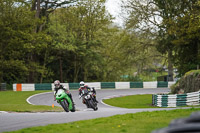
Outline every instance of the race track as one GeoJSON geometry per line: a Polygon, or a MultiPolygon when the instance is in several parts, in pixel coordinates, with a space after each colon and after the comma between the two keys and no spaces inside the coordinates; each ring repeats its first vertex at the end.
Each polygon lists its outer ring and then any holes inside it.
{"type": "MultiPolygon", "coordinates": [[[[66,123],[75,121],[84,120],[102,117],[106,117],[118,114],[134,113],[139,112],[145,111],[166,110],[170,110],[175,108],[165,108],[143,109],[127,109],[109,106],[101,102],[104,98],[112,96],[123,95],[149,94],[164,93],[166,93],[170,91],[170,90],[166,88],[144,89],[140,89],[142,88],[138,89],[121,89],[119,90],[115,89],[101,90],[97,90],[97,100],[99,101],[98,106],[98,111],[94,111],[91,109],[86,108],[86,106],[82,104],[82,102],[78,97],[78,91],[76,90],[71,91],[74,100],[76,105],[76,109],[80,110],[79,111],[66,113],[67,112],[55,112],[33,113],[0,113],[0,132],[18,130],[24,128],[36,126],[42,126],[50,124],[62,123],[66,123]]],[[[50,105],[55,104],[55,106],[60,106],[54,101],[53,100],[53,92],[47,92],[49,93],[44,93],[37,95],[31,96],[28,100],[31,104],[40,105],[47,105],[52,106],[50,105]]]]}

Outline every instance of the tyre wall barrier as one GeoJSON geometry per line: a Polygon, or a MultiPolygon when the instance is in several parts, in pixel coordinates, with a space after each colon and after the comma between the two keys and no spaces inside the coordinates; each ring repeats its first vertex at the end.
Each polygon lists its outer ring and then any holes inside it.
{"type": "Polygon", "coordinates": [[[196,105],[200,105],[200,91],[196,92],[195,92],[183,94],[178,94],[170,95],[164,94],[160,95],[154,94],[152,96],[152,103],[154,106],[163,107],[171,107],[184,106],[189,105],[187,106],[196,105]]]}
{"type": "Polygon", "coordinates": [[[130,82],[130,88],[143,88],[143,82],[130,82]]]}
{"type": "MultiPolygon", "coordinates": [[[[101,83],[99,82],[86,82],[85,84],[90,87],[94,87],[96,89],[101,89],[101,83]]],[[[78,89],[80,87],[79,85],[78,89]]],[[[76,87],[76,89],[77,89],[77,88],[76,87]]]]}
{"type": "Polygon", "coordinates": [[[157,88],[157,82],[143,82],[143,88],[157,88]]]}
{"type": "Polygon", "coordinates": [[[78,89],[80,87],[79,83],[69,83],[69,89],[78,89]]]}
{"type": "Polygon", "coordinates": [[[51,90],[52,88],[52,87],[51,83],[45,83],[41,84],[34,84],[35,86],[35,90],[51,90]]]}
{"type": "MultiPolygon", "coordinates": [[[[140,88],[167,88],[176,82],[160,82],[155,81],[157,82],[86,82],[84,83],[90,87],[94,87],[96,89],[123,89],[140,88]]],[[[27,84],[25,83],[21,84],[17,83],[19,84],[13,84],[13,91],[27,91],[44,90],[54,90],[54,85],[53,83],[49,83],[33,84],[27,84]]],[[[60,83],[66,88],[71,90],[72,89],[77,89],[80,87],[79,83],[60,83]]]]}
{"type": "Polygon", "coordinates": [[[125,89],[130,88],[130,82],[115,82],[115,88],[118,89],[125,89]]]}
{"type": "Polygon", "coordinates": [[[34,91],[35,89],[35,84],[13,84],[13,91],[34,91]]]}
{"type": "Polygon", "coordinates": [[[106,89],[115,88],[115,82],[101,82],[101,89],[106,89]]]}
{"type": "Polygon", "coordinates": [[[157,82],[157,87],[159,88],[163,88],[161,87],[165,88],[166,87],[167,89],[168,85],[168,82],[164,82],[161,81],[157,82]]]}

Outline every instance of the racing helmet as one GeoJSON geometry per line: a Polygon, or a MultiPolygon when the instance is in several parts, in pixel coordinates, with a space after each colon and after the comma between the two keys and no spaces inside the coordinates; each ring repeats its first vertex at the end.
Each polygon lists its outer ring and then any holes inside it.
{"type": "Polygon", "coordinates": [[[55,80],[54,83],[55,88],[59,88],[60,86],[60,81],[59,80],[55,80]]]}
{"type": "Polygon", "coordinates": [[[80,83],[80,87],[84,87],[85,84],[82,80],[80,83]]]}

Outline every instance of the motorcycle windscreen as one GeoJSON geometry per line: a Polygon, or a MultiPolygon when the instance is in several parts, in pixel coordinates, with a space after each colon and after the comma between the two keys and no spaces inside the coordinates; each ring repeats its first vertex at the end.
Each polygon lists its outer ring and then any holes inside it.
{"type": "Polygon", "coordinates": [[[91,96],[90,95],[86,95],[85,98],[86,99],[90,99],[91,96]]]}
{"type": "Polygon", "coordinates": [[[59,89],[57,92],[57,95],[60,95],[65,92],[64,91],[63,89],[59,89]]]}
{"type": "Polygon", "coordinates": [[[87,89],[83,89],[82,92],[82,94],[87,94],[88,92],[88,90],[87,89]]]}

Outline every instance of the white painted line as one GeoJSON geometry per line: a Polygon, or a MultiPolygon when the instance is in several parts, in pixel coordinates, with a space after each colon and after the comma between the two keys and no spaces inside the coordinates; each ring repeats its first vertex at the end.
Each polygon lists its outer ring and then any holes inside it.
{"type": "Polygon", "coordinates": [[[5,111],[4,111],[0,111],[0,113],[9,113],[5,111]]]}
{"type": "Polygon", "coordinates": [[[101,102],[103,104],[106,106],[110,107],[114,107],[116,106],[112,106],[107,104],[102,101],[105,99],[102,99],[101,102]]]}

